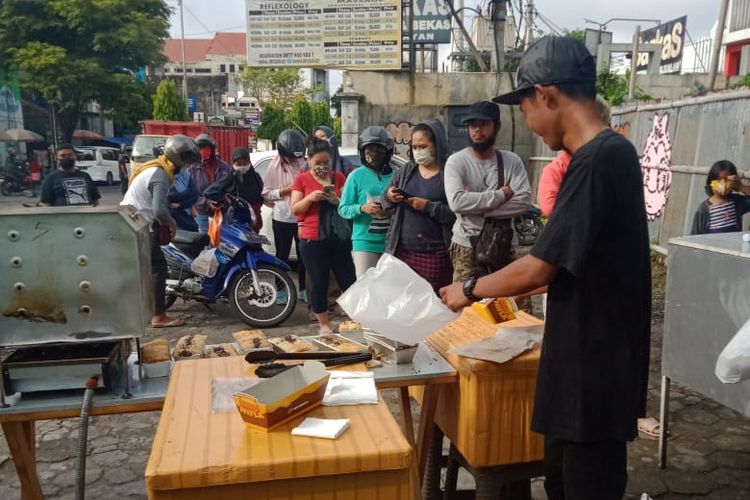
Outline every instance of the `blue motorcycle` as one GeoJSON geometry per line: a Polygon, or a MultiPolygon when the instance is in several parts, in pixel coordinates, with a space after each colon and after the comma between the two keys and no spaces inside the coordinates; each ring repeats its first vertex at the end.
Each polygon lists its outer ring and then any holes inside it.
{"type": "Polygon", "coordinates": [[[290,268],[282,261],[264,251],[262,245],[270,243],[265,236],[259,235],[252,230],[252,211],[247,202],[239,198],[227,196],[228,209],[222,227],[220,244],[214,253],[219,265],[212,277],[200,276],[191,270],[192,261],[210,244],[208,235],[179,230],[171,243],[161,248],[168,265],[166,296],[167,307],[173,305],[177,298],[210,304],[222,301],[228,301],[233,311],[240,320],[253,327],[273,327],[285,321],[295,309],[297,298],[297,291],[289,274],[290,268]]]}

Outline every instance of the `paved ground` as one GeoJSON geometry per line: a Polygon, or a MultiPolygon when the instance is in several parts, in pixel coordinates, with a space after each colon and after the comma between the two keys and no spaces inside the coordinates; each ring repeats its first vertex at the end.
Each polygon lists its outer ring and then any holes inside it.
{"type": "MultiPolygon", "coordinates": [[[[629,445],[629,478],[627,498],[640,498],[641,493],[646,492],[655,498],[672,500],[694,498],[717,499],[750,499],[750,421],[736,413],[673,383],[671,394],[671,419],[674,438],[670,440],[670,457],[668,470],[662,471],[656,465],[657,441],[640,439],[629,445]]],[[[98,499],[121,498],[145,498],[143,475],[159,415],[159,411],[140,414],[92,418],[89,434],[90,438],[87,478],[87,498],[98,499]]],[[[39,422],[37,426],[37,441],[38,469],[44,491],[48,498],[72,500],[74,489],[75,446],[77,441],[77,422],[73,420],[39,422]]],[[[243,327],[233,318],[228,305],[218,305],[213,313],[197,304],[184,304],[179,300],[173,311],[187,320],[189,326],[178,331],[172,330],[148,331],[147,339],[164,334],[174,342],[178,336],[193,332],[209,333],[211,342],[229,341],[232,332],[243,327]]],[[[649,414],[658,417],[663,306],[664,268],[657,264],[654,269],[655,286],[649,414]]],[[[19,485],[4,439],[0,439],[0,500],[14,500],[20,498],[19,485]]],[[[303,303],[284,326],[266,331],[273,335],[315,332],[315,324],[308,321],[303,303]]],[[[538,479],[534,484],[534,499],[546,499],[542,489],[542,482],[538,479]]],[[[386,391],[385,396],[396,416],[398,412],[393,392],[386,391]]],[[[105,199],[112,203],[119,199],[113,188],[105,188],[105,199]]],[[[469,486],[471,479],[463,476],[461,484],[469,486]]],[[[0,197],[0,206],[9,204],[0,197]]],[[[415,403],[415,422],[418,408],[415,403]]]]}

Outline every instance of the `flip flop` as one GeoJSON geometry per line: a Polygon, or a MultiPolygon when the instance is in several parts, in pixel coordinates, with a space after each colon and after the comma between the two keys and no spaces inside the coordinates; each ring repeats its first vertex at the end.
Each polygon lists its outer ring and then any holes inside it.
{"type": "Polygon", "coordinates": [[[173,320],[163,324],[151,324],[152,328],[169,328],[183,326],[185,325],[185,321],[179,318],[178,318],[173,319],[173,320]]]}
{"type": "Polygon", "coordinates": [[[650,439],[659,439],[661,430],[661,425],[659,421],[652,417],[646,418],[638,419],[638,426],[639,436],[650,439]]]}

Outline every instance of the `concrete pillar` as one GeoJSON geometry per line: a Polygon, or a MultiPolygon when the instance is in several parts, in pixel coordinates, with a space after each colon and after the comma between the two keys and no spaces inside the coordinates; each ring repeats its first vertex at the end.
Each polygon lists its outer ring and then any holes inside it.
{"type": "Polygon", "coordinates": [[[343,91],[339,94],[341,98],[342,130],[342,142],[341,147],[348,148],[357,149],[359,132],[359,104],[364,95],[355,91],[351,77],[345,70],[343,76],[343,91]]]}

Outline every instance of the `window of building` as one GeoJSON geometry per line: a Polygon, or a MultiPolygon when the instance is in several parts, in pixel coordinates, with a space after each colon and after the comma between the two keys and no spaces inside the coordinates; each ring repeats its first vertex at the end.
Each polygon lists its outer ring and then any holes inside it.
{"type": "Polygon", "coordinates": [[[193,69],[191,68],[186,68],[186,72],[188,73],[192,73],[193,71],[193,69]]]}
{"type": "Polygon", "coordinates": [[[164,69],[164,73],[169,73],[170,69],[169,71],[169,68],[165,67],[164,69]]]}
{"type": "Polygon", "coordinates": [[[230,73],[234,73],[235,71],[235,66],[234,64],[230,64],[229,67],[229,71],[230,73]]]}
{"type": "Polygon", "coordinates": [[[226,71],[226,66],[225,64],[221,64],[220,67],[220,73],[225,73],[226,71]]]}
{"type": "Polygon", "coordinates": [[[207,73],[211,73],[211,69],[209,68],[196,68],[195,71],[195,73],[202,73],[206,74],[207,73]]]}

